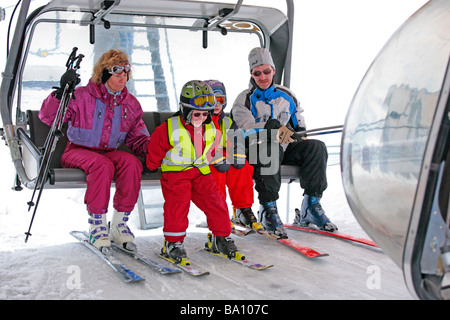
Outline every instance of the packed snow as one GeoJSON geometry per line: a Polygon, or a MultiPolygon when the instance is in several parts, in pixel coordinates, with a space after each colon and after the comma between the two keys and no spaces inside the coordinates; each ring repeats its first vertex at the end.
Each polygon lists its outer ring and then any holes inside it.
{"type": "MultiPolygon", "coordinates": [[[[288,230],[289,237],[330,256],[308,259],[289,248],[256,234],[240,237],[232,235],[239,249],[251,260],[264,264],[274,264],[274,267],[261,271],[253,270],[194,249],[204,245],[208,229],[195,226],[205,221],[204,215],[193,205],[190,214],[190,225],[185,242],[188,255],[192,263],[210,271],[210,275],[195,278],[185,273],[170,275],[160,275],[129,257],[121,256],[125,264],[147,280],[139,283],[123,283],[111,269],[83,245],[68,234],[72,230],[87,230],[87,214],[83,203],[84,189],[44,189],[28,243],[24,242],[32,211],[28,212],[27,203],[31,197],[32,190],[25,189],[19,192],[11,190],[14,178],[14,170],[6,147],[0,153],[2,171],[6,173],[0,186],[1,201],[0,208],[0,299],[16,300],[43,299],[89,300],[93,299],[172,300],[251,300],[348,299],[413,299],[403,280],[402,271],[381,250],[336,239],[292,230],[288,230]]],[[[341,231],[360,237],[367,237],[356,221],[349,208],[343,191],[339,165],[328,166],[329,186],[323,197],[322,204],[328,215],[341,231]]],[[[140,229],[138,213],[135,208],[130,224],[141,252],[161,262],[167,263],[153,254],[162,248],[163,241],[162,228],[147,230],[140,229]]],[[[300,205],[302,191],[296,182],[290,186],[290,206],[288,221],[293,222],[294,208],[300,205]]],[[[283,184],[279,203],[280,217],[286,221],[287,184],[283,184]]],[[[259,210],[255,194],[254,212],[259,210]]]]}

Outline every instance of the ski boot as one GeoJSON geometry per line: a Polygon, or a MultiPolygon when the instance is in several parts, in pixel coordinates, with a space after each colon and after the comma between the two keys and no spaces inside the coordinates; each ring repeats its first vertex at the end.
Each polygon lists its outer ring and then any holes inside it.
{"type": "Polygon", "coordinates": [[[169,242],[166,240],[164,240],[164,245],[162,249],[161,250],[161,256],[173,261],[174,262],[183,266],[188,265],[190,265],[190,261],[187,259],[186,250],[185,250],[183,242],[169,242]]]}
{"type": "Polygon", "coordinates": [[[106,218],[106,214],[95,214],[88,212],[90,218],[88,219],[89,227],[89,242],[100,251],[104,250],[101,248],[110,248],[111,244],[110,240],[108,236],[106,218]]]}
{"type": "Polygon", "coordinates": [[[252,229],[257,230],[261,230],[264,228],[263,227],[260,222],[258,222],[251,209],[252,208],[246,208],[238,209],[233,207],[233,219],[234,223],[249,227],[252,229]]]}
{"type": "Polygon", "coordinates": [[[136,250],[136,246],[133,241],[134,241],[134,236],[127,225],[128,218],[131,212],[119,212],[116,210],[114,210],[113,217],[110,224],[109,234],[112,241],[126,249],[130,251],[136,250]]]}
{"type": "Polygon", "coordinates": [[[245,260],[245,256],[240,253],[237,248],[232,239],[228,237],[224,237],[212,235],[212,233],[208,233],[208,242],[204,244],[206,249],[214,253],[224,255],[230,259],[241,260],[245,260]]]}
{"type": "Polygon", "coordinates": [[[338,230],[337,226],[330,221],[322,207],[320,203],[320,198],[318,197],[307,195],[305,193],[302,203],[300,213],[295,215],[294,224],[297,224],[303,227],[308,227],[311,223],[321,230],[332,232],[338,230]]]}
{"type": "Polygon", "coordinates": [[[288,238],[288,237],[282,222],[279,216],[275,201],[267,202],[261,203],[259,214],[259,219],[262,225],[266,231],[275,235],[280,238],[284,239],[288,238]]]}

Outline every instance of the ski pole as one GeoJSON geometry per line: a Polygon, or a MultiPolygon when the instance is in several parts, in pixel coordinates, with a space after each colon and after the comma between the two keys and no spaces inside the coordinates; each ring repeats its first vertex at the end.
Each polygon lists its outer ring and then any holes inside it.
{"type": "Polygon", "coordinates": [[[321,132],[331,133],[342,132],[343,125],[335,125],[337,126],[332,126],[319,128],[307,130],[296,132],[298,134],[305,134],[314,135],[311,133],[317,132],[321,132]],[[337,130],[332,130],[335,129],[337,130]]]}
{"type": "MultiPolygon", "coordinates": [[[[67,110],[75,88],[70,85],[66,82],[64,89],[54,122],[44,144],[44,153],[40,160],[41,162],[31,200],[27,204],[29,205],[28,210],[29,212],[32,206],[35,207],[33,212],[29,227],[27,232],[25,232],[26,236],[25,243],[31,235],[30,233],[42,192],[46,182],[56,146],[59,140],[63,135],[62,128],[67,110]],[[37,197],[36,204],[33,201],[35,195],[37,190],[39,190],[37,197]]],[[[78,50],[75,46],[70,55],[66,64],[67,70],[72,69],[76,70],[80,68],[81,61],[85,56],[81,54],[76,57],[76,51],[78,50]]]]}
{"type": "MultiPolygon", "coordinates": [[[[343,126],[344,125],[338,125],[334,126],[324,127],[307,130],[296,132],[290,137],[295,141],[293,142],[299,141],[301,140],[301,136],[305,134],[309,136],[320,135],[336,133],[342,132],[343,126]]],[[[268,139],[253,139],[249,145],[260,144],[263,142],[267,140],[268,139]]]]}
{"type": "Polygon", "coordinates": [[[335,125],[337,126],[332,126],[319,128],[307,130],[296,132],[292,135],[292,138],[296,141],[300,141],[302,135],[306,134],[309,136],[320,135],[336,133],[342,132],[343,125],[335,125]]]}
{"type": "MultiPolygon", "coordinates": [[[[34,204],[33,200],[36,193],[37,188],[41,185],[41,180],[47,177],[44,171],[45,166],[44,164],[48,161],[48,157],[51,151],[50,147],[53,143],[55,137],[55,133],[58,127],[60,127],[60,121],[64,120],[64,118],[61,120],[61,114],[64,113],[64,100],[62,98],[56,114],[55,119],[48,134],[43,146],[44,153],[40,159],[41,164],[37,175],[34,188],[31,199],[28,203],[28,212],[34,204]]],[[[75,59],[77,59],[76,54],[78,48],[74,47],[71,52],[66,63],[66,71],[73,68],[73,64],[75,59]]],[[[66,83],[65,89],[64,87],[63,95],[69,88],[66,83]]],[[[79,63],[78,66],[79,69],[79,63]]]]}
{"type": "MultiPolygon", "coordinates": [[[[34,206],[33,212],[29,227],[27,232],[25,232],[26,235],[25,242],[27,242],[30,235],[32,234],[30,232],[37,210],[41,195],[45,185],[50,167],[51,161],[53,157],[54,151],[59,139],[62,135],[60,128],[61,127],[63,122],[64,118],[61,118],[61,125],[58,125],[52,135],[53,136],[49,141],[49,146],[47,150],[44,151],[46,155],[48,150],[48,155],[41,164],[40,168],[40,176],[37,177],[37,182],[35,186],[33,196],[37,189],[39,190],[37,196],[36,203],[33,202],[33,197],[27,204],[29,205],[29,209],[34,206]]],[[[66,109],[70,101],[72,94],[68,89],[68,84],[66,84],[65,91],[61,100],[60,108],[62,105],[62,109],[66,109]]],[[[62,112],[62,115],[65,115],[65,112],[62,112]]]]}

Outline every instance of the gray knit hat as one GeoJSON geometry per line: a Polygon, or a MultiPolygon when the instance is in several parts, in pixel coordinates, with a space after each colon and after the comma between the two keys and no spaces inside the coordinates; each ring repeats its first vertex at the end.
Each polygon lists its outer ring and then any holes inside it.
{"type": "Polygon", "coordinates": [[[267,64],[271,66],[275,69],[275,67],[270,51],[266,48],[256,47],[250,51],[248,58],[249,62],[250,72],[251,72],[253,68],[260,65],[267,64]]]}

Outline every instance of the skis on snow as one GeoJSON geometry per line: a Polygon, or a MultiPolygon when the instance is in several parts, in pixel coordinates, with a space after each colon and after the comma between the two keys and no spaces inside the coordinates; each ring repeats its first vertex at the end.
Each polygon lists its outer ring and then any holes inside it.
{"type": "Polygon", "coordinates": [[[120,246],[113,242],[112,241],[111,245],[113,249],[117,251],[125,254],[130,256],[136,260],[142,263],[154,271],[158,272],[160,274],[170,274],[181,273],[182,271],[177,269],[173,269],[149,258],[144,256],[144,255],[136,251],[131,251],[124,248],[120,246]]]}
{"type": "Polygon", "coordinates": [[[212,242],[212,233],[208,233],[208,241],[203,248],[197,248],[197,251],[207,252],[208,253],[219,257],[224,258],[227,260],[235,262],[240,264],[251,269],[258,270],[263,270],[271,267],[274,265],[265,265],[258,263],[253,262],[246,259],[245,255],[238,251],[236,251],[234,257],[229,257],[225,254],[217,252],[214,252],[212,248],[213,247],[212,242]]]}
{"type": "Polygon", "coordinates": [[[199,251],[204,252],[223,258],[230,261],[235,262],[251,269],[256,270],[264,270],[268,268],[273,267],[273,263],[272,265],[266,265],[258,263],[253,262],[248,260],[244,256],[240,254],[238,257],[234,258],[230,258],[226,255],[221,253],[216,253],[211,250],[211,249],[204,247],[206,248],[198,248],[195,250],[199,251]]]}
{"type": "Polygon", "coordinates": [[[84,231],[73,231],[69,233],[92,251],[117,273],[124,282],[129,282],[144,281],[145,279],[139,276],[124,264],[118,257],[114,255],[112,249],[116,251],[130,256],[160,274],[170,274],[181,273],[182,271],[177,269],[173,269],[166,266],[143,255],[137,251],[130,251],[123,248],[113,242],[111,244],[111,248],[100,251],[89,242],[89,235],[84,231]]]}
{"type": "Polygon", "coordinates": [[[310,228],[308,227],[304,227],[294,224],[284,224],[284,227],[288,229],[306,232],[324,235],[335,238],[359,243],[374,247],[379,247],[372,241],[367,239],[355,237],[351,235],[346,234],[339,232],[329,232],[317,229],[310,228]]]}
{"type": "Polygon", "coordinates": [[[209,271],[203,270],[196,267],[192,265],[188,259],[183,259],[182,261],[178,262],[160,253],[156,253],[154,254],[161,258],[172,263],[179,268],[187,273],[192,276],[197,277],[210,274],[209,271]]]}
{"type": "Polygon", "coordinates": [[[111,249],[109,250],[100,251],[89,242],[89,237],[86,232],[76,231],[71,231],[70,234],[88,248],[99,257],[110,267],[115,271],[124,282],[133,282],[144,281],[145,279],[139,276],[130,269],[125,266],[119,259],[112,254],[111,249]]]}
{"type": "Polygon", "coordinates": [[[276,241],[290,248],[308,258],[315,258],[319,257],[328,256],[328,253],[321,253],[309,247],[303,245],[299,242],[291,239],[283,239],[265,230],[255,230],[242,225],[235,224],[235,229],[240,230],[254,230],[256,233],[268,238],[276,241]]]}
{"type": "Polygon", "coordinates": [[[254,229],[246,228],[248,229],[243,229],[235,228],[234,225],[231,232],[236,235],[240,236],[244,236],[255,233],[255,231],[254,229]]]}
{"type": "MultiPolygon", "coordinates": [[[[306,232],[318,234],[336,238],[338,239],[345,240],[366,245],[377,248],[379,247],[372,240],[361,238],[355,237],[351,235],[346,234],[339,232],[329,232],[315,228],[301,226],[297,224],[284,224],[284,227],[288,229],[306,232]]],[[[296,208],[295,211],[297,215],[300,214],[299,209],[296,208]]]]}

